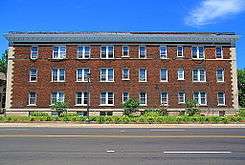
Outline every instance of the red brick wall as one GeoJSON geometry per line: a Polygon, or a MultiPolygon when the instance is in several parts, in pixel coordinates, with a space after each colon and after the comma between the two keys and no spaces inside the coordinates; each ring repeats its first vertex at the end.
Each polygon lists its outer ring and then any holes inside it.
{"type": "MultiPolygon", "coordinates": [[[[79,83],[75,82],[75,72],[77,68],[90,67],[92,75],[91,90],[91,104],[92,108],[99,108],[100,94],[101,91],[110,91],[114,92],[115,100],[115,108],[121,108],[122,92],[128,91],[130,96],[138,99],[138,94],[142,91],[147,92],[148,98],[148,107],[159,107],[160,103],[160,91],[167,91],[169,96],[169,102],[170,108],[185,107],[182,105],[178,105],[177,95],[180,90],[185,91],[187,98],[192,98],[193,91],[206,91],[208,98],[208,107],[217,107],[217,91],[224,91],[226,95],[226,103],[227,107],[232,107],[231,78],[231,65],[229,61],[221,60],[207,60],[203,61],[191,59],[191,46],[184,46],[184,59],[176,58],[176,46],[168,46],[168,55],[169,59],[163,61],[159,57],[159,46],[155,45],[147,45],[147,57],[151,59],[128,59],[128,58],[108,60],[93,59],[85,60],[76,60],[76,45],[71,45],[67,46],[67,60],[59,61],[51,60],[52,54],[52,45],[46,45],[44,46],[39,46],[39,59],[35,61],[29,60],[30,50],[30,46],[15,46],[15,56],[14,65],[12,108],[23,108],[27,106],[28,91],[34,91],[38,93],[37,106],[40,108],[48,108],[50,103],[50,95],[52,91],[64,91],[66,99],[69,103],[70,107],[74,107],[75,101],[75,91],[86,91],[86,83],[79,83]],[[115,72],[115,82],[111,83],[99,82],[99,67],[113,67],[115,72]],[[51,67],[58,67],[65,68],[66,72],[66,83],[59,83],[51,82],[51,67]],[[198,66],[200,66],[206,69],[207,83],[192,83],[192,69],[198,66]],[[148,78],[148,82],[138,82],[138,70],[141,66],[147,68],[148,78]],[[216,83],[216,70],[219,66],[225,69],[225,83],[216,83]],[[29,70],[32,66],[38,69],[38,81],[35,83],[29,83],[29,70]],[[160,68],[168,68],[169,79],[167,83],[160,82],[160,68]],[[130,69],[130,81],[125,81],[121,80],[121,70],[124,66],[130,69]],[[182,66],[185,71],[185,81],[177,81],[177,69],[182,66]]],[[[205,54],[207,59],[215,59],[215,47],[209,46],[205,48],[205,54]]],[[[100,58],[100,44],[91,46],[91,58],[100,58]]],[[[130,58],[138,58],[138,45],[129,46],[130,54],[130,58]]],[[[121,58],[122,52],[122,46],[115,46],[115,58],[121,58]]],[[[224,59],[230,59],[230,54],[229,47],[223,47],[224,59]]]]}

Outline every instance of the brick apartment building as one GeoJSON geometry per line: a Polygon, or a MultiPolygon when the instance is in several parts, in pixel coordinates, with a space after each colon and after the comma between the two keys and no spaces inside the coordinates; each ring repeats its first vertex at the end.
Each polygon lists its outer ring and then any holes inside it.
{"type": "Polygon", "coordinates": [[[69,105],[69,111],[85,114],[88,102],[90,102],[90,115],[119,115],[123,113],[122,103],[129,98],[139,99],[141,110],[148,108],[158,108],[162,105],[166,106],[169,112],[175,113],[184,110],[186,99],[195,99],[198,103],[202,112],[209,115],[234,114],[238,108],[238,103],[236,63],[236,50],[235,43],[239,37],[233,33],[179,32],[10,32],[4,35],[9,42],[8,70],[6,98],[6,113],[11,114],[27,114],[31,111],[42,111],[51,112],[51,105],[56,101],[66,101],[69,105]]]}

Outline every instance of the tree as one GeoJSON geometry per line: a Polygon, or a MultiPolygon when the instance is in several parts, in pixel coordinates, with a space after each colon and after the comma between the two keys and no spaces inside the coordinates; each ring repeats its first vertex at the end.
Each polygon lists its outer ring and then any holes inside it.
{"type": "Polygon", "coordinates": [[[133,114],[131,113],[136,112],[139,106],[139,102],[137,100],[130,98],[123,104],[124,110],[124,114],[126,115],[133,114]]]}
{"type": "Polygon", "coordinates": [[[0,60],[0,72],[4,73],[6,76],[7,72],[7,64],[8,50],[4,50],[6,51],[3,53],[2,52],[2,56],[0,60]]]}
{"type": "Polygon", "coordinates": [[[239,104],[241,107],[245,107],[245,69],[240,69],[242,70],[238,70],[238,84],[239,96],[238,94],[239,98],[239,104]]]}
{"type": "Polygon", "coordinates": [[[55,102],[52,106],[52,110],[53,109],[58,113],[58,117],[59,116],[65,112],[66,114],[67,112],[68,104],[66,102],[59,101],[55,102]]]}
{"type": "Polygon", "coordinates": [[[188,116],[192,116],[198,114],[200,114],[200,111],[197,105],[197,102],[196,101],[191,99],[192,100],[187,100],[185,104],[186,106],[186,113],[188,116]]]}

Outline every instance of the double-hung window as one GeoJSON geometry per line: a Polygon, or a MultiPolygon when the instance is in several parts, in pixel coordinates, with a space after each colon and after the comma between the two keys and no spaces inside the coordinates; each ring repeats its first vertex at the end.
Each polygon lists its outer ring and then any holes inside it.
{"type": "Polygon", "coordinates": [[[192,58],[195,59],[204,59],[205,57],[204,51],[204,47],[198,47],[194,46],[193,48],[192,46],[192,58]]]}
{"type": "Polygon", "coordinates": [[[162,68],[160,71],[160,81],[163,82],[167,82],[168,80],[168,70],[166,68],[162,68]]]}
{"type": "Polygon", "coordinates": [[[160,58],[163,59],[167,59],[167,46],[160,46],[159,50],[160,48],[160,58]]]}
{"type": "Polygon", "coordinates": [[[147,93],[143,92],[140,92],[139,97],[139,105],[142,106],[146,106],[147,104],[147,93]]]}
{"type": "Polygon", "coordinates": [[[147,82],[147,70],[144,68],[140,68],[139,71],[139,82],[147,82]]]}
{"type": "Polygon", "coordinates": [[[216,71],[216,76],[217,82],[224,82],[224,70],[220,68],[219,67],[216,71]]]}
{"type": "Polygon", "coordinates": [[[110,68],[101,68],[100,71],[100,81],[103,82],[114,82],[114,69],[110,68]]]}
{"type": "Polygon", "coordinates": [[[101,46],[101,52],[100,56],[101,54],[101,59],[113,59],[114,57],[114,47],[112,46],[101,46]]]}
{"type": "Polygon", "coordinates": [[[183,50],[183,46],[177,46],[177,57],[184,57],[183,50]]]}
{"type": "Polygon", "coordinates": [[[177,74],[178,80],[184,80],[185,79],[184,70],[182,67],[177,70],[177,74]]]}
{"type": "Polygon", "coordinates": [[[129,47],[127,46],[123,46],[122,49],[122,57],[129,57],[129,47]]]}
{"type": "Polygon", "coordinates": [[[194,69],[192,72],[192,81],[195,82],[206,82],[206,71],[203,69],[194,69]]]}
{"type": "Polygon", "coordinates": [[[225,105],[225,93],[223,92],[218,92],[217,95],[217,99],[218,105],[221,105],[219,106],[225,105]]]}
{"type": "Polygon", "coordinates": [[[146,51],[146,47],[144,46],[140,46],[139,49],[139,58],[147,58],[146,51]]]}
{"type": "Polygon", "coordinates": [[[65,80],[65,70],[64,69],[60,69],[54,68],[56,69],[52,69],[52,81],[55,82],[64,82],[65,80]]]}
{"type": "Polygon", "coordinates": [[[31,46],[31,51],[30,58],[33,59],[37,59],[38,57],[38,47],[37,46],[33,46],[32,48],[31,46]]]}
{"type": "Polygon", "coordinates": [[[36,106],[37,99],[37,95],[36,92],[29,92],[28,99],[28,105],[35,106],[36,106]]]}
{"type": "Polygon", "coordinates": [[[75,104],[78,106],[86,106],[88,104],[89,100],[89,96],[88,92],[76,92],[76,100],[75,104]]]}
{"type": "Polygon", "coordinates": [[[181,92],[178,92],[178,104],[184,104],[185,102],[185,94],[182,90],[181,92]]]}
{"type": "Polygon", "coordinates": [[[193,97],[193,98],[196,102],[197,104],[202,105],[207,105],[207,96],[206,92],[194,92],[193,97]]]}
{"type": "Polygon", "coordinates": [[[122,80],[129,80],[130,79],[129,74],[129,69],[128,68],[124,68],[123,70],[122,68],[122,80]]]}
{"type": "Polygon", "coordinates": [[[79,82],[88,82],[88,75],[90,74],[90,70],[87,68],[80,68],[76,70],[76,81],[79,82]]]}
{"type": "Polygon", "coordinates": [[[52,92],[51,97],[51,104],[55,104],[57,102],[64,102],[65,98],[64,92],[52,92]]]}
{"type": "Polygon", "coordinates": [[[112,92],[101,92],[100,97],[100,105],[103,106],[110,106],[114,105],[114,93],[112,92]]]}
{"type": "Polygon", "coordinates": [[[168,93],[166,92],[161,92],[160,99],[161,106],[162,105],[168,105],[168,93]]]}
{"type": "Polygon", "coordinates": [[[37,76],[38,72],[36,68],[31,68],[29,72],[29,82],[37,82],[37,76]]]}
{"type": "Polygon", "coordinates": [[[216,49],[216,58],[221,58],[222,60],[223,56],[223,51],[221,46],[217,46],[216,49]]]}
{"type": "Polygon", "coordinates": [[[90,47],[88,46],[79,46],[77,49],[77,58],[80,59],[89,59],[90,57],[90,47]]]}
{"type": "Polygon", "coordinates": [[[55,46],[53,47],[53,51],[52,58],[55,59],[62,59],[66,58],[66,47],[64,46],[55,46]]]}
{"type": "Polygon", "coordinates": [[[127,92],[123,92],[122,97],[122,103],[125,103],[129,98],[129,93],[127,92]]]}

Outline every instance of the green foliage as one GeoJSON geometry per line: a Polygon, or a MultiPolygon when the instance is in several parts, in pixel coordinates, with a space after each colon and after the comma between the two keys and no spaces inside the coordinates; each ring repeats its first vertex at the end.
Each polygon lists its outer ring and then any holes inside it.
{"type": "Polygon", "coordinates": [[[187,100],[185,104],[186,106],[186,114],[190,116],[196,115],[201,113],[200,112],[200,111],[197,106],[197,102],[194,100],[187,100]]]}
{"type": "Polygon", "coordinates": [[[241,107],[245,107],[245,69],[240,69],[242,70],[238,70],[238,82],[239,98],[239,104],[241,107]]]}
{"type": "Polygon", "coordinates": [[[52,106],[52,109],[56,111],[58,113],[58,117],[59,116],[65,112],[66,114],[67,112],[68,104],[65,102],[57,101],[59,102],[55,102],[52,106]]]}
{"type": "Polygon", "coordinates": [[[31,111],[30,116],[49,116],[49,114],[44,112],[32,112],[31,111]]]}
{"type": "Polygon", "coordinates": [[[123,104],[124,112],[124,114],[126,115],[133,114],[131,113],[136,112],[139,106],[139,102],[137,100],[130,98],[123,104]]]}
{"type": "Polygon", "coordinates": [[[0,72],[7,74],[7,62],[8,54],[8,50],[4,50],[6,51],[3,53],[2,52],[2,56],[0,60],[0,72]]]}
{"type": "Polygon", "coordinates": [[[245,109],[240,109],[239,112],[239,116],[241,117],[245,117],[245,109]]]}

